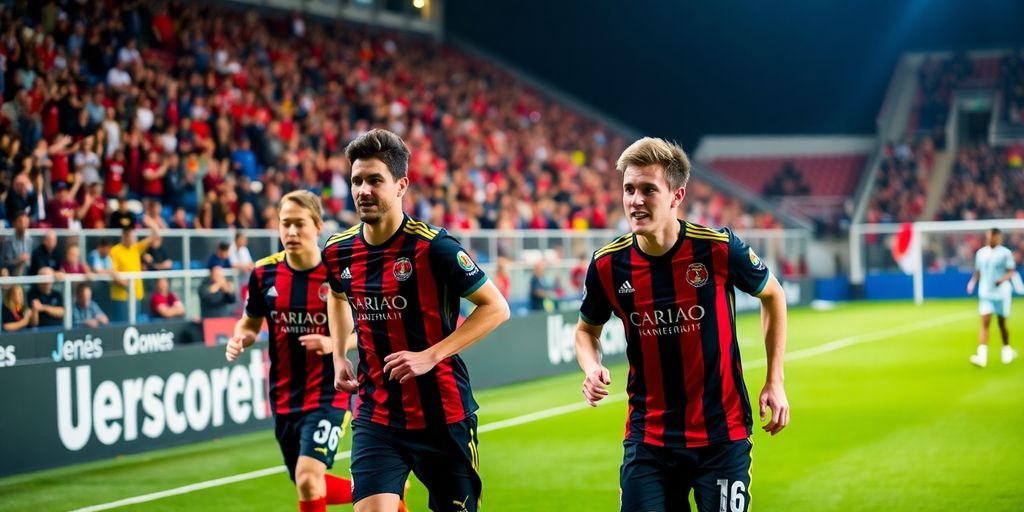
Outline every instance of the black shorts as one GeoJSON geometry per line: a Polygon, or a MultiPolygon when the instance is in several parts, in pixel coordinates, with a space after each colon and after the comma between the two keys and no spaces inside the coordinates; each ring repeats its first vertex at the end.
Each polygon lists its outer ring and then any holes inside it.
{"type": "Polygon", "coordinates": [[[688,497],[692,488],[698,512],[747,512],[750,500],[749,490],[752,445],[749,439],[705,447],[688,449],[658,447],[627,441],[624,445],[624,457],[620,474],[621,512],[645,512],[654,511],[665,512],[690,511],[688,497]]]}
{"type": "Polygon", "coordinates": [[[341,438],[344,433],[344,424],[349,420],[349,412],[343,409],[317,409],[307,412],[275,415],[275,434],[291,479],[295,481],[295,470],[299,456],[307,456],[323,462],[327,468],[331,467],[341,438]]]}
{"type": "Polygon", "coordinates": [[[429,429],[407,430],[366,423],[353,426],[353,440],[351,470],[354,503],[373,495],[385,493],[403,495],[405,482],[411,470],[428,489],[430,496],[429,507],[436,512],[474,512],[478,510],[482,487],[478,473],[479,461],[477,449],[477,420],[475,414],[461,421],[449,425],[444,429],[429,429]]]}

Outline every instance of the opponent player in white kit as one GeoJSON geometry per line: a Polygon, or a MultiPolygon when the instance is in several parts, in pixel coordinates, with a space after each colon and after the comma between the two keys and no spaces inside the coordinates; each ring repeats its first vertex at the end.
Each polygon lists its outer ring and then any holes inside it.
{"type": "Polygon", "coordinates": [[[967,286],[967,293],[972,295],[976,284],[978,284],[979,310],[981,322],[977,352],[969,358],[971,363],[983,368],[987,365],[988,353],[989,323],[994,313],[997,317],[1003,343],[1001,359],[1004,364],[1008,364],[1016,358],[1017,353],[1009,346],[1009,335],[1006,321],[1010,314],[1012,293],[1011,280],[1016,273],[1014,257],[1010,250],[1002,245],[1002,232],[997,228],[991,228],[987,235],[987,245],[977,251],[975,257],[975,270],[967,286]]]}

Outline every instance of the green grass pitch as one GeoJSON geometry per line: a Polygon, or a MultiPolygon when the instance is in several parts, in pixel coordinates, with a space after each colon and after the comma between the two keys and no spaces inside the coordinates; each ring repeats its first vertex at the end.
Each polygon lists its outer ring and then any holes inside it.
{"type": "MultiPolygon", "coordinates": [[[[967,364],[978,334],[975,301],[932,301],[920,307],[905,303],[844,304],[831,311],[793,310],[790,317],[786,389],[792,406],[792,425],[773,439],[758,431],[754,437],[752,496],[753,511],[1022,511],[1024,500],[1024,359],[1007,366],[998,363],[998,351],[993,349],[988,369],[979,369],[967,364]]],[[[620,400],[532,422],[482,433],[480,447],[485,511],[617,511],[618,477],[626,404],[620,400]]],[[[169,450],[0,480],[0,510],[68,510],[280,465],[279,454],[271,431],[169,450]]],[[[273,511],[298,509],[287,475],[279,473],[119,509],[146,511],[226,510],[273,511]]],[[[574,374],[478,392],[481,425],[579,401],[580,374],[574,374]]],[[[748,387],[755,401],[765,375],[758,316],[747,314],[738,319],[748,387]]],[[[408,497],[412,511],[427,511],[425,490],[415,483],[408,497]]],[[[613,367],[613,394],[624,394],[625,367],[613,367]]],[[[1024,348],[1024,327],[1018,317],[1011,319],[1011,334],[1024,348]]],[[[334,474],[346,474],[348,459],[336,461],[334,474]]],[[[352,510],[348,504],[331,509],[352,510]]]]}

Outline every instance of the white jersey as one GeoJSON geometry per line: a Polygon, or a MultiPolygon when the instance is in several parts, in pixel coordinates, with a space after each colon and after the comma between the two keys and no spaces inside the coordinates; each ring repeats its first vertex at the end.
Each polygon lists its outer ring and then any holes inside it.
{"type": "Polygon", "coordinates": [[[978,294],[980,299],[995,300],[1009,300],[1012,293],[1012,286],[1010,282],[1006,281],[997,286],[996,281],[1005,275],[1007,271],[1015,268],[1014,258],[1010,250],[1004,246],[991,247],[986,245],[977,251],[975,257],[975,269],[979,274],[978,294]]]}

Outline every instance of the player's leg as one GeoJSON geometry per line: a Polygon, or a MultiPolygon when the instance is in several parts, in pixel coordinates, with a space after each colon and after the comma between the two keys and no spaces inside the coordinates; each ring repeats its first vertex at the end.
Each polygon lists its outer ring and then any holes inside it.
{"type": "Polygon", "coordinates": [[[289,477],[294,483],[299,454],[300,438],[300,422],[292,415],[284,414],[274,415],[275,431],[275,436],[282,454],[283,461],[288,471],[289,477]]]}
{"type": "Polygon", "coordinates": [[[624,443],[623,463],[620,469],[620,512],[664,512],[689,511],[688,495],[692,486],[691,476],[674,465],[667,450],[628,441],[624,443]]]}
{"type": "Polygon", "coordinates": [[[299,501],[299,512],[326,512],[326,486],[325,477],[327,470],[326,465],[317,459],[302,455],[298,457],[295,473],[295,483],[299,501]]]}
{"type": "Polygon", "coordinates": [[[751,480],[751,451],[752,445],[749,439],[697,449],[700,454],[694,488],[694,497],[699,512],[748,512],[750,501],[749,489],[751,480]]]}
{"type": "Polygon", "coordinates": [[[997,316],[997,323],[1000,330],[1001,338],[1004,346],[1009,344],[1009,335],[1005,316],[997,316]]]}
{"type": "Polygon", "coordinates": [[[995,306],[992,301],[985,299],[979,299],[979,311],[981,323],[976,353],[969,358],[970,362],[980,367],[985,367],[987,364],[988,348],[989,332],[989,327],[992,315],[996,312],[995,306]]]}
{"type": "Polygon", "coordinates": [[[429,491],[429,508],[436,512],[475,512],[479,509],[482,495],[482,483],[478,473],[479,463],[477,428],[477,418],[473,415],[460,422],[449,425],[446,431],[418,431],[410,434],[407,445],[411,456],[412,470],[429,491]]]}
{"type": "Polygon", "coordinates": [[[326,504],[352,503],[351,482],[326,473],[331,466],[338,447],[348,412],[341,409],[318,409],[301,415],[299,422],[298,458],[294,475],[294,479],[300,502],[300,510],[313,512],[326,510],[326,504]]]}
{"type": "Polygon", "coordinates": [[[1003,346],[1001,350],[1001,360],[1003,364],[1008,364],[1016,359],[1017,353],[1010,345],[1008,327],[1008,319],[1010,315],[1011,305],[1011,300],[1007,298],[1002,301],[1002,306],[998,320],[1003,342],[1003,346]]]}
{"type": "Polygon", "coordinates": [[[402,433],[396,429],[373,424],[353,426],[352,460],[351,469],[353,480],[353,496],[355,512],[393,512],[401,509],[401,501],[410,469],[401,452],[401,444],[398,438],[402,433]]]}

